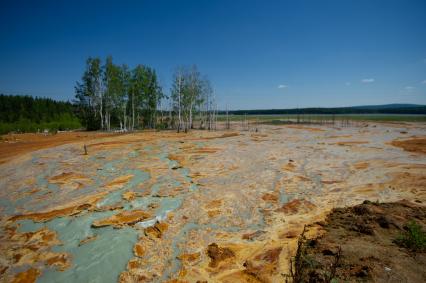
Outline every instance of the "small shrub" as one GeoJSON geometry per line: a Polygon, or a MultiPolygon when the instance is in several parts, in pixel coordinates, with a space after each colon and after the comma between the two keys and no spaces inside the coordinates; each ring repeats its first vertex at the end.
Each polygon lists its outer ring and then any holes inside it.
{"type": "Polygon", "coordinates": [[[413,220],[407,224],[407,228],[405,232],[406,233],[401,234],[395,241],[395,243],[401,246],[409,249],[413,251],[426,251],[426,232],[422,230],[422,227],[413,220]]]}

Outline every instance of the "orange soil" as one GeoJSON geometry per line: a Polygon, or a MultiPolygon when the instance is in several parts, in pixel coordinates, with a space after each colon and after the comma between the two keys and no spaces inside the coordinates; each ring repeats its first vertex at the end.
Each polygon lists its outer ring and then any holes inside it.
{"type": "Polygon", "coordinates": [[[105,194],[98,194],[97,196],[93,196],[87,199],[87,201],[81,204],[78,204],[66,207],[45,212],[33,213],[16,215],[11,217],[10,220],[15,221],[23,219],[30,219],[36,222],[46,222],[57,217],[61,217],[78,214],[83,211],[93,207],[103,196],[105,194]]]}
{"type": "Polygon", "coordinates": [[[112,226],[116,228],[120,228],[125,225],[132,225],[140,221],[146,220],[147,219],[151,217],[151,215],[141,210],[134,210],[132,211],[125,211],[112,216],[111,217],[99,220],[93,222],[92,227],[99,228],[97,227],[112,226]]]}
{"type": "Polygon", "coordinates": [[[36,222],[45,222],[50,220],[56,217],[60,217],[76,214],[82,211],[76,207],[67,207],[67,208],[49,211],[50,212],[39,213],[35,213],[20,215],[13,216],[11,219],[12,221],[24,219],[30,219],[36,222]]]}
{"type": "Polygon", "coordinates": [[[360,162],[356,163],[353,165],[355,169],[359,169],[359,170],[368,168],[369,167],[369,163],[367,162],[360,162]]]}
{"type": "Polygon", "coordinates": [[[344,141],[340,142],[334,143],[340,146],[348,146],[360,144],[366,144],[369,142],[365,141],[344,141]]]}
{"type": "Polygon", "coordinates": [[[140,257],[144,256],[145,252],[145,250],[143,246],[141,244],[137,243],[136,243],[133,249],[134,255],[138,257],[140,257]]]}
{"type": "Polygon", "coordinates": [[[168,227],[167,223],[163,222],[157,222],[154,226],[150,226],[146,228],[145,227],[144,234],[152,239],[159,238],[157,239],[162,238],[162,236],[164,233],[168,228],[168,227]]]}
{"type": "Polygon", "coordinates": [[[191,139],[194,140],[210,140],[214,139],[225,138],[239,136],[239,133],[235,132],[228,132],[230,133],[225,133],[221,135],[217,136],[218,135],[212,136],[202,137],[191,139]]]}
{"type": "Polygon", "coordinates": [[[197,253],[185,253],[178,256],[177,258],[182,261],[187,262],[192,262],[196,261],[200,258],[201,254],[200,252],[195,252],[197,253]]]}
{"type": "Polygon", "coordinates": [[[20,155],[37,150],[65,144],[75,142],[82,142],[119,134],[114,133],[88,132],[64,132],[53,135],[47,135],[34,133],[16,134],[10,134],[1,136],[0,147],[0,164],[7,162],[20,155]]]}
{"type": "Polygon", "coordinates": [[[14,279],[13,282],[16,283],[31,283],[36,281],[36,279],[40,273],[39,269],[31,268],[27,270],[19,273],[17,275],[14,279]]]}
{"type": "Polygon", "coordinates": [[[311,127],[304,126],[298,125],[286,125],[285,127],[289,128],[294,129],[306,130],[316,132],[321,132],[325,131],[324,129],[311,127]]]}
{"type": "Polygon", "coordinates": [[[129,175],[120,176],[116,178],[110,182],[103,186],[107,189],[113,189],[119,187],[121,187],[129,181],[135,176],[131,174],[129,175]]]}
{"type": "Polygon", "coordinates": [[[285,204],[280,208],[275,211],[280,212],[282,212],[286,214],[293,214],[306,212],[314,209],[316,206],[312,203],[306,200],[302,199],[295,199],[285,204]]]}
{"type": "Polygon", "coordinates": [[[127,201],[131,201],[135,199],[136,195],[137,194],[133,191],[128,191],[124,193],[123,192],[122,198],[127,201]]]}
{"type": "Polygon", "coordinates": [[[399,140],[401,141],[396,140],[391,142],[391,145],[398,147],[400,147],[407,151],[412,152],[422,153],[426,154],[426,138],[413,138],[415,139],[403,140],[399,140]]]}
{"type": "Polygon", "coordinates": [[[64,172],[60,174],[52,177],[49,180],[50,183],[57,184],[66,184],[75,181],[80,181],[89,183],[93,182],[89,178],[83,175],[78,173],[68,172],[64,172]]]}

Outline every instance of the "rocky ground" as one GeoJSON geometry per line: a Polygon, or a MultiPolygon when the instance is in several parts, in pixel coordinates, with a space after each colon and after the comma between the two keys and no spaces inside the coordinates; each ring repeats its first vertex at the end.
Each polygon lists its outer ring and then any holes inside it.
{"type": "MultiPolygon", "coordinates": [[[[422,124],[361,124],[355,127],[311,126],[262,126],[255,131],[193,131],[189,134],[169,132],[145,132],[83,140],[30,152],[22,152],[20,156],[6,159],[0,166],[0,274],[2,282],[89,282],[283,282],[289,273],[289,261],[296,252],[298,237],[305,225],[324,220],[328,212],[335,208],[360,204],[366,199],[379,202],[405,199],[420,205],[426,202],[426,163],[425,148],[426,126],[422,124]],[[84,154],[83,144],[87,145],[88,155],[84,154]]],[[[315,224],[306,232],[306,237],[314,237],[325,229],[315,224]]]]}

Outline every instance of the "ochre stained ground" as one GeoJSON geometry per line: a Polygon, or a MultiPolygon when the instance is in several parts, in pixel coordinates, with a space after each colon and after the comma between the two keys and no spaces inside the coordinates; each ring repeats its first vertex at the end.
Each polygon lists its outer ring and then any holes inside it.
{"type": "Polygon", "coordinates": [[[324,220],[326,214],[334,208],[358,204],[367,199],[373,201],[396,201],[404,199],[422,206],[426,201],[426,159],[425,148],[426,124],[387,124],[383,123],[341,128],[328,126],[261,126],[257,131],[193,131],[187,134],[170,132],[144,132],[112,136],[96,133],[77,133],[35,138],[22,137],[27,143],[4,142],[0,143],[0,192],[0,275],[3,282],[48,282],[52,280],[97,280],[103,282],[283,282],[299,235],[305,225],[310,225],[309,234],[317,234],[321,228],[311,224],[324,220]],[[75,227],[71,238],[66,226],[75,227]],[[128,237],[125,243],[116,242],[119,238],[128,237]],[[83,144],[87,144],[88,155],[84,155],[83,144]],[[119,259],[109,267],[101,265],[119,259]],[[93,266],[86,261],[93,258],[93,266]]]}

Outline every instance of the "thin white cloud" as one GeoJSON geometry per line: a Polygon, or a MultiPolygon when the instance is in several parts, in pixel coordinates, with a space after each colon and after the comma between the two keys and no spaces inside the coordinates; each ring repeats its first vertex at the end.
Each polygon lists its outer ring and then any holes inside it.
{"type": "Polygon", "coordinates": [[[424,80],[420,83],[422,84],[426,84],[426,80],[424,80]]]}
{"type": "Polygon", "coordinates": [[[362,79],[361,82],[364,83],[371,83],[375,82],[375,79],[373,78],[364,78],[366,79],[362,79]]]}
{"type": "Polygon", "coordinates": [[[412,86],[407,86],[406,85],[405,90],[410,91],[416,88],[412,86]]]}
{"type": "Polygon", "coordinates": [[[346,82],[345,84],[346,86],[350,86],[351,84],[351,82],[346,82]]]}
{"type": "Polygon", "coordinates": [[[287,85],[281,84],[279,85],[278,86],[279,89],[284,89],[288,87],[287,85]]]}

